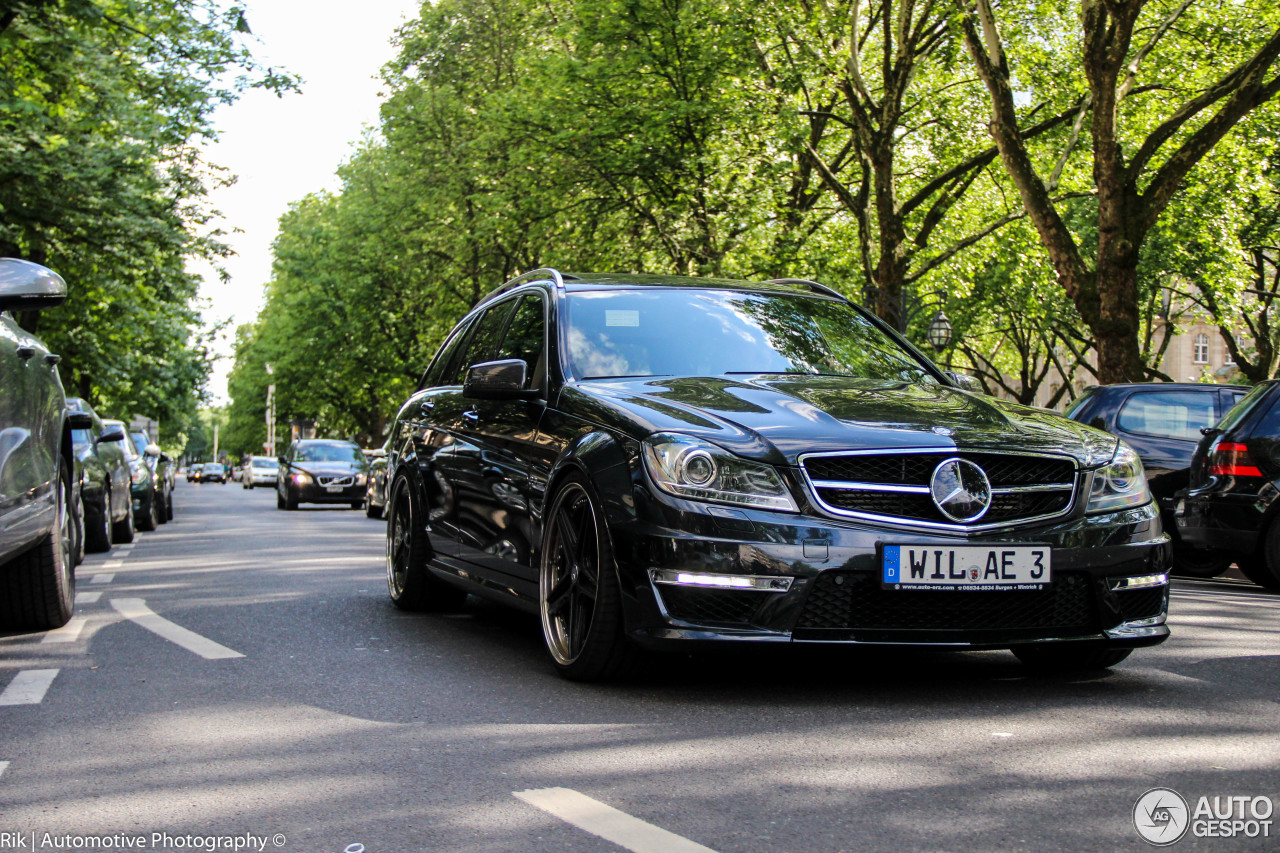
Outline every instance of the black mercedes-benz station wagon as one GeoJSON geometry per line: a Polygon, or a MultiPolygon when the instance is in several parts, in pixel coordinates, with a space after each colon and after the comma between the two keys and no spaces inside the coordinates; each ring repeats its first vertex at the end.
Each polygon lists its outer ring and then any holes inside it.
{"type": "Polygon", "coordinates": [[[392,602],[405,609],[453,608],[470,592],[539,613],[546,647],[561,674],[581,680],[619,675],[642,648],[701,641],[920,645],[967,649],[1009,649],[1035,668],[1103,668],[1167,637],[1168,544],[1136,454],[1116,437],[1053,414],[983,396],[941,370],[883,323],[827,287],[807,281],[750,282],[538,270],[510,281],[483,299],[451,333],[396,419],[388,449],[388,579],[392,602]]]}

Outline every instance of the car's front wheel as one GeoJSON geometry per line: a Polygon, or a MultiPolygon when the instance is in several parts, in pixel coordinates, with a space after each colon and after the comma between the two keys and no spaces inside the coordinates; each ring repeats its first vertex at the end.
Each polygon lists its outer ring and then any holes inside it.
{"type": "Polygon", "coordinates": [[[1030,669],[1041,672],[1064,672],[1098,670],[1110,668],[1126,659],[1131,653],[1133,649],[1123,648],[1117,649],[1092,646],[1081,647],[1068,644],[1058,645],[1028,645],[1015,647],[1010,650],[1030,669]]]}
{"type": "Polygon", "coordinates": [[[389,594],[394,605],[400,609],[414,611],[454,609],[463,603],[465,592],[433,576],[427,566],[428,559],[427,548],[418,520],[419,516],[408,480],[399,478],[393,490],[387,525],[387,573],[389,594]]]}
{"type": "Polygon", "coordinates": [[[0,626],[9,630],[50,630],[66,624],[72,615],[74,599],[74,540],[72,510],[72,487],[70,466],[64,457],[60,462],[57,475],[55,505],[55,522],[53,528],[37,545],[0,567],[0,626]]]}
{"type": "Polygon", "coordinates": [[[544,530],[539,578],[539,610],[545,645],[559,674],[569,679],[585,681],[622,676],[632,665],[638,650],[625,636],[620,592],[608,529],[585,480],[576,474],[568,476],[554,497],[544,530]]]}
{"type": "Polygon", "coordinates": [[[1204,578],[1211,578],[1219,576],[1227,571],[1233,561],[1231,557],[1224,556],[1217,552],[1194,549],[1175,541],[1172,554],[1172,571],[1176,574],[1189,577],[1204,578]]]}
{"type": "Polygon", "coordinates": [[[117,522],[113,522],[113,541],[119,543],[131,543],[134,539],[136,530],[131,503],[131,496],[127,491],[124,497],[126,503],[126,510],[122,519],[117,522]]]}

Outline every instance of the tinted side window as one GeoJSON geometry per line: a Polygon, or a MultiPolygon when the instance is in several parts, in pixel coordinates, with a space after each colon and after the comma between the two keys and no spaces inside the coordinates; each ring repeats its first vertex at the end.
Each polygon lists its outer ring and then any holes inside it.
{"type": "Polygon", "coordinates": [[[473,324],[466,324],[456,329],[454,333],[447,339],[420,383],[420,388],[435,387],[444,384],[443,379],[447,376],[452,376],[456,371],[456,363],[464,344],[468,337],[468,332],[473,324]]]}
{"type": "Polygon", "coordinates": [[[495,359],[521,359],[529,366],[526,375],[526,388],[540,387],[545,374],[544,347],[544,315],[543,302],[539,294],[528,294],[519,301],[511,323],[495,359]]]}
{"type": "Polygon", "coordinates": [[[443,384],[454,385],[462,385],[465,377],[466,370],[472,365],[489,360],[490,353],[494,352],[515,302],[508,300],[486,310],[474,324],[475,328],[465,349],[465,355],[453,368],[452,376],[446,373],[443,384]]]}
{"type": "Polygon", "coordinates": [[[1145,435],[1193,440],[1200,439],[1200,428],[1211,426],[1216,422],[1215,401],[1216,391],[1205,392],[1189,391],[1161,391],[1138,393],[1131,395],[1122,406],[1117,416],[1117,428],[1123,431],[1145,435]]]}

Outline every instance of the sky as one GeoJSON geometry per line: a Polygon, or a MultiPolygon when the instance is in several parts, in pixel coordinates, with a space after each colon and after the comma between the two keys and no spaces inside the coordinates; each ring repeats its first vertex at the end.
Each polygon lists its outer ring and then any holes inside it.
{"type": "Polygon", "coordinates": [[[395,55],[390,41],[398,25],[416,16],[420,0],[366,0],[358,5],[332,0],[247,0],[246,18],[254,35],[248,43],[261,64],[285,69],[303,78],[301,92],[282,97],[252,90],[214,116],[221,138],[206,150],[206,158],[239,176],[236,184],[213,192],[210,204],[224,215],[219,226],[229,233],[224,239],[237,254],[223,262],[231,280],[224,284],[207,268],[194,269],[206,279],[200,294],[208,304],[203,316],[209,325],[231,318],[232,324],[214,348],[219,356],[209,386],[215,406],[225,403],[234,327],[252,321],[262,306],[263,289],[271,274],[271,248],[279,218],[292,203],[315,191],[340,188],[335,169],[350,156],[366,127],[376,127],[380,102],[379,69],[395,55]]]}

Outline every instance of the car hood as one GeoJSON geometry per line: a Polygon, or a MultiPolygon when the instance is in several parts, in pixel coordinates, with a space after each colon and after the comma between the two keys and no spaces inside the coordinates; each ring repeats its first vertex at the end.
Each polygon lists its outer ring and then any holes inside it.
{"type": "Polygon", "coordinates": [[[566,411],[623,431],[638,439],[655,432],[676,432],[704,437],[745,457],[794,466],[801,454],[845,450],[913,448],[1017,450],[1071,455],[1082,466],[1098,465],[1109,459],[1117,440],[1111,435],[1050,412],[939,384],[915,384],[840,377],[788,376],[773,375],[753,377],[687,377],[583,382],[566,386],[560,404],[566,411]]]}
{"type": "Polygon", "coordinates": [[[315,462],[308,462],[294,463],[291,468],[316,476],[342,476],[362,473],[366,468],[358,463],[348,462],[319,461],[315,462]]]}

